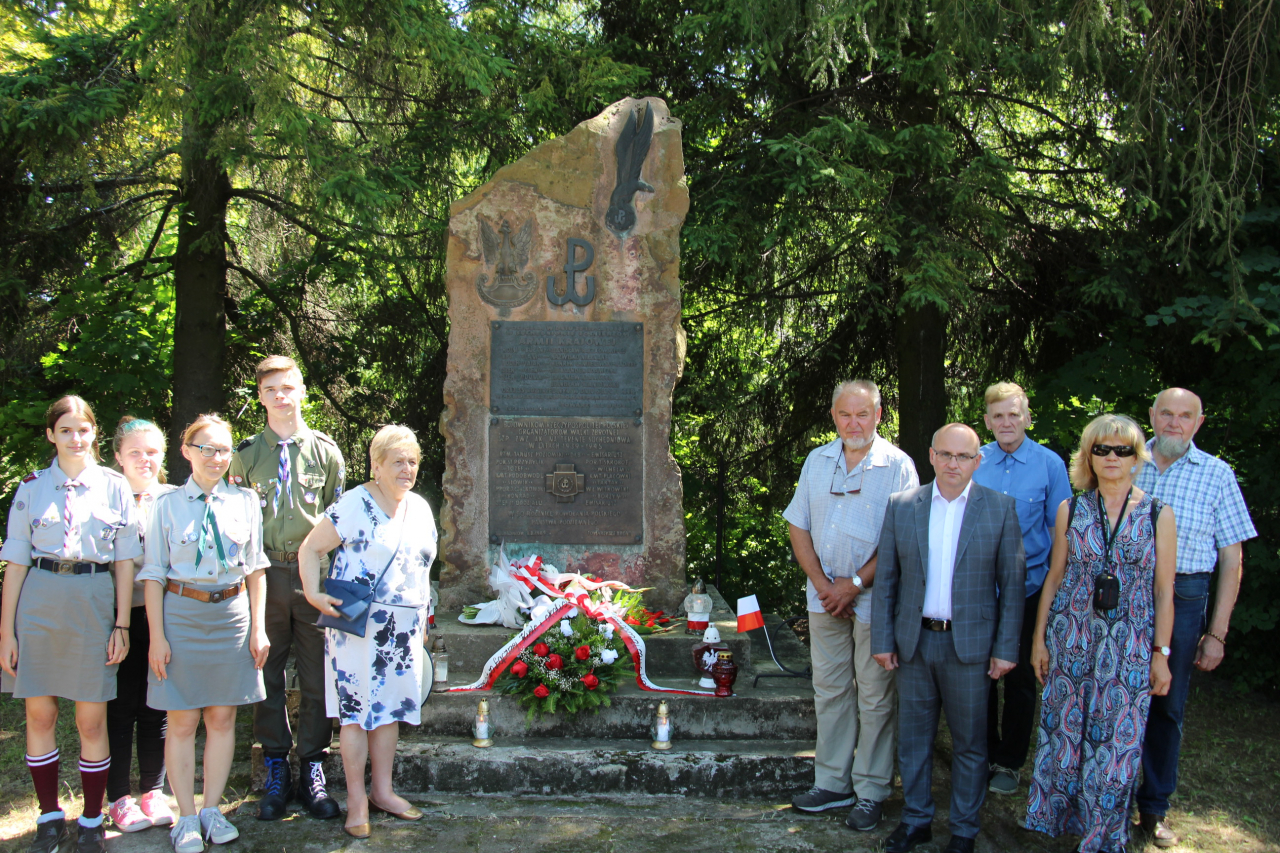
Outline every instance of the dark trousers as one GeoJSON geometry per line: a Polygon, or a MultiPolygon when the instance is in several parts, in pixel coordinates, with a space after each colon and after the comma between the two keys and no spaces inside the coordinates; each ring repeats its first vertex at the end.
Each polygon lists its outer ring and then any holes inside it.
{"type": "Polygon", "coordinates": [[[131,793],[130,776],[135,730],[137,738],[137,754],[140,773],[140,794],[163,788],[165,776],[165,741],[167,729],[167,713],[149,707],[146,703],[148,684],[148,656],[150,639],[145,607],[136,607],[132,609],[129,634],[130,650],[117,669],[117,697],[107,703],[106,723],[111,761],[107,782],[107,797],[111,803],[131,793]]]}
{"type": "Polygon", "coordinates": [[[956,655],[952,633],[923,630],[912,660],[901,661],[897,682],[899,697],[899,765],[905,801],[901,821],[913,826],[927,826],[932,822],[935,807],[931,789],[934,747],[941,710],[945,710],[952,739],[950,828],[953,834],[972,839],[979,832],[979,812],[987,793],[988,769],[985,728],[989,690],[987,673],[989,660],[974,664],[962,663],[956,655]]]}
{"type": "Polygon", "coordinates": [[[1136,796],[1139,812],[1163,817],[1168,811],[1170,798],[1177,786],[1179,759],[1185,709],[1193,666],[1200,639],[1206,629],[1207,607],[1212,572],[1176,575],[1174,597],[1175,614],[1169,663],[1172,679],[1168,695],[1151,697],[1142,757],[1143,779],[1136,796]]]}
{"type": "Polygon", "coordinates": [[[300,695],[297,752],[302,760],[313,760],[325,754],[332,740],[332,724],[326,714],[324,690],[325,658],[324,630],[315,624],[319,614],[306,600],[302,592],[297,564],[273,563],[266,571],[265,629],[271,646],[263,673],[266,698],[255,706],[254,734],[267,756],[285,757],[293,745],[293,737],[286,710],[285,666],[292,648],[300,695]]]}
{"type": "Polygon", "coordinates": [[[1030,661],[1037,614],[1041,598],[1041,589],[1026,598],[1016,667],[997,681],[991,681],[987,720],[989,762],[1016,771],[1022,767],[1027,757],[1035,722],[1034,713],[1038,685],[1030,661]],[[1004,704],[1002,713],[999,701],[999,686],[1004,683],[1004,704]]]}

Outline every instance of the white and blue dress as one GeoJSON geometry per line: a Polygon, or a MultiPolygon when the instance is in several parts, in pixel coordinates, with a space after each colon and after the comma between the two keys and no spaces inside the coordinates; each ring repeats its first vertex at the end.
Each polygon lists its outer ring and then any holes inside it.
{"type": "Polygon", "coordinates": [[[426,630],[430,592],[429,571],[436,554],[437,534],[432,511],[423,497],[411,492],[404,498],[402,521],[388,517],[362,485],[345,494],[324,513],[335,526],[343,544],[336,551],[329,577],[370,586],[378,577],[364,637],[326,628],[326,705],[328,717],[337,717],[342,725],[358,725],[368,731],[397,721],[420,725],[420,702],[424,660],[423,635],[426,630]]]}

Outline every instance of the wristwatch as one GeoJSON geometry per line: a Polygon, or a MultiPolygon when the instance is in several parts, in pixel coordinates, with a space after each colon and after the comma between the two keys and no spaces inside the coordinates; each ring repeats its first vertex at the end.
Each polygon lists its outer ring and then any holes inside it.
{"type": "Polygon", "coordinates": [[[1171,648],[1168,646],[1155,646],[1152,650],[1161,653],[1167,658],[1171,655],[1171,648]]]}
{"type": "Polygon", "coordinates": [[[861,590],[865,589],[864,583],[861,577],[856,573],[851,578],[853,584],[861,590]]]}

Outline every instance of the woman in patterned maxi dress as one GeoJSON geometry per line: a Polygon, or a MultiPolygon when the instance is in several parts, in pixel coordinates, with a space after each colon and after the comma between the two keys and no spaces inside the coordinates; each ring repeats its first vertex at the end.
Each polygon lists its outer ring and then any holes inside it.
{"type": "Polygon", "coordinates": [[[1031,662],[1043,689],[1038,741],[1028,805],[1027,827],[1055,836],[1066,832],[1081,835],[1080,853],[1124,851],[1128,838],[1128,806],[1137,781],[1150,697],[1166,693],[1171,679],[1167,658],[1173,619],[1172,592],[1176,551],[1175,522],[1171,508],[1132,487],[1134,466],[1149,461],[1140,428],[1128,417],[1104,414],[1087,426],[1072,465],[1072,483],[1086,492],[1059,507],[1050,569],[1038,617],[1031,662]],[[1094,607],[1097,579],[1108,572],[1119,580],[1118,606],[1102,612],[1094,607]]]}
{"type": "Polygon", "coordinates": [[[320,556],[337,548],[330,575],[334,578],[374,587],[364,637],[326,628],[327,704],[329,716],[338,718],[341,726],[340,743],[348,791],[346,832],[356,838],[369,837],[369,808],[379,809],[405,820],[418,820],[423,814],[391,790],[392,767],[400,723],[419,724],[425,636],[430,595],[429,571],[436,552],[436,530],[429,504],[412,491],[421,454],[413,433],[406,427],[388,426],[379,431],[370,445],[372,481],[349,491],[328,510],[298,551],[305,596],[321,613],[338,616],[332,605],[341,601],[320,591],[320,556]],[[367,794],[363,783],[366,760],[371,766],[371,786],[367,794]]]}

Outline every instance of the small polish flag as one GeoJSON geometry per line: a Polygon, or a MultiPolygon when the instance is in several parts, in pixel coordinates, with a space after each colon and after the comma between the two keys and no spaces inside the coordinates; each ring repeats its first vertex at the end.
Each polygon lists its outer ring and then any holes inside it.
{"type": "Polygon", "coordinates": [[[764,627],[764,622],[761,609],[755,594],[738,599],[737,610],[738,627],[736,631],[740,633],[764,627]]]}

